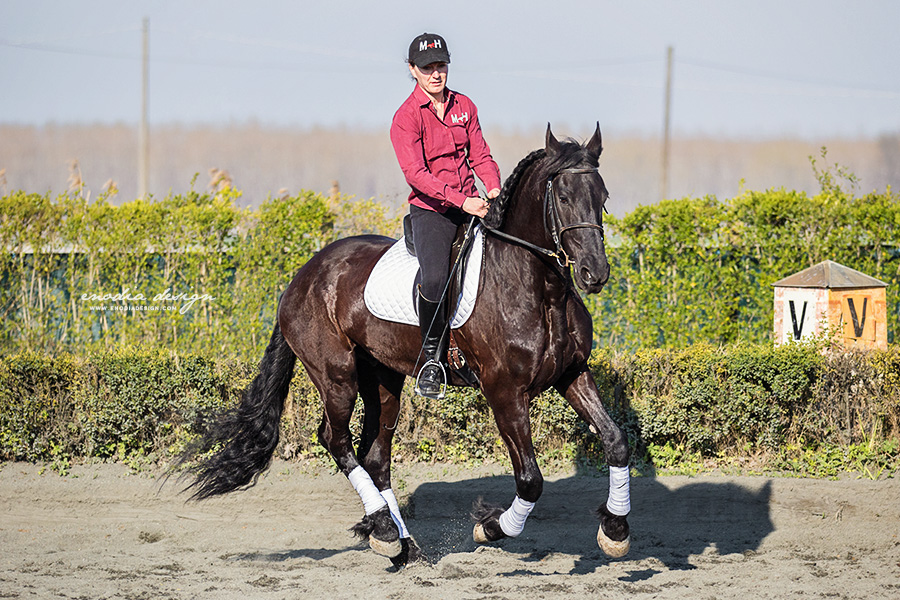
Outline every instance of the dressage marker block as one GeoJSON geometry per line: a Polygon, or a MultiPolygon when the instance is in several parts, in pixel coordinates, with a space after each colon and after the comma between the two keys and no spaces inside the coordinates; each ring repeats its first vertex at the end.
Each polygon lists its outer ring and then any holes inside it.
{"type": "Polygon", "coordinates": [[[845,266],[827,260],[774,283],[774,335],[776,345],[802,340],[826,333],[832,334],[848,348],[887,349],[886,296],[886,283],[845,266]]]}

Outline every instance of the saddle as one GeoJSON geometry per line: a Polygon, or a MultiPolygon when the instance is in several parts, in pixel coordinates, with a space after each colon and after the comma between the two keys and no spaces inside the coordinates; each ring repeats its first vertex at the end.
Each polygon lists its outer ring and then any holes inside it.
{"type": "MultiPolygon", "coordinates": [[[[367,281],[364,292],[364,297],[367,308],[374,316],[385,320],[418,326],[416,291],[420,278],[409,215],[403,221],[404,236],[398,241],[379,259],[367,281]]],[[[478,387],[478,379],[468,366],[464,355],[458,345],[454,330],[464,325],[473,310],[477,296],[478,282],[484,257],[483,248],[484,240],[481,226],[475,225],[467,240],[466,233],[470,227],[468,223],[459,227],[451,250],[450,265],[456,264],[449,286],[448,294],[451,310],[450,324],[447,334],[447,361],[454,378],[448,383],[478,387]]]]}
{"type": "MultiPolygon", "coordinates": [[[[448,298],[457,297],[462,292],[468,265],[468,259],[473,247],[475,239],[475,234],[466,240],[467,223],[457,228],[456,236],[451,247],[450,260],[451,266],[458,261],[458,265],[453,274],[448,292],[448,298]]],[[[416,254],[410,215],[408,213],[403,220],[404,242],[407,250],[414,258],[416,254]]]]}

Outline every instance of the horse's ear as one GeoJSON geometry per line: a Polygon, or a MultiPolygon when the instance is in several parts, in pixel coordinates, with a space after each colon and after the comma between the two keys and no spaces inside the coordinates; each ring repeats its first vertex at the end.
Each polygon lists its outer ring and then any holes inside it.
{"type": "Polygon", "coordinates": [[[545,141],[545,149],[548,154],[554,154],[558,152],[560,145],[558,141],[552,133],[551,128],[548,122],[548,127],[546,132],[545,141]]]}
{"type": "Polygon", "coordinates": [[[589,141],[587,145],[587,149],[590,154],[599,157],[601,154],[603,149],[602,144],[602,137],[600,127],[598,122],[594,133],[592,137],[589,141]]]}

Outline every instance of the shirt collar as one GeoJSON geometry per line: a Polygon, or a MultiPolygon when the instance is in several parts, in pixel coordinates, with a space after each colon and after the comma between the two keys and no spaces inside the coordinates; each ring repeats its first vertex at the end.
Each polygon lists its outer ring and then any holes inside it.
{"type": "MultiPolygon", "coordinates": [[[[431,103],[431,97],[416,83],[413,94],[420,106],[425,107],[431,103]]],[[[451,89],[445,87],[445,91],[447,96],[447,105],[449,106],[455,94],[451,89]]]]}

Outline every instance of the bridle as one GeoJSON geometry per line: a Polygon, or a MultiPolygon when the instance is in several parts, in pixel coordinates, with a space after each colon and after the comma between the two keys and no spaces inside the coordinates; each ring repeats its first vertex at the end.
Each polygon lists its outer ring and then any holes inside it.
{"type": "Polygon", "coordinates": [[[559,199],[553,185],[555,178],[562,174],[594,174],[599,173],[599,168],[567,168],[556,172],[548,177],[543,202],[543,212],[545,232],[549,234],[555,246],[554,251],[536,245],[517,237],[487,226],[482,218],[481,221],[482,225],[486,231],[496,236],[526,247],[531,250],[554,259],[560,267],[567,268],[572,262],[562,246],[562,238],[563,234],[574,229],[587,228],[599,229],[602,238],[606,239],[602,223],[600,224],[581,222],[565,225],[561,221],[558,205],[559,199]]]}

